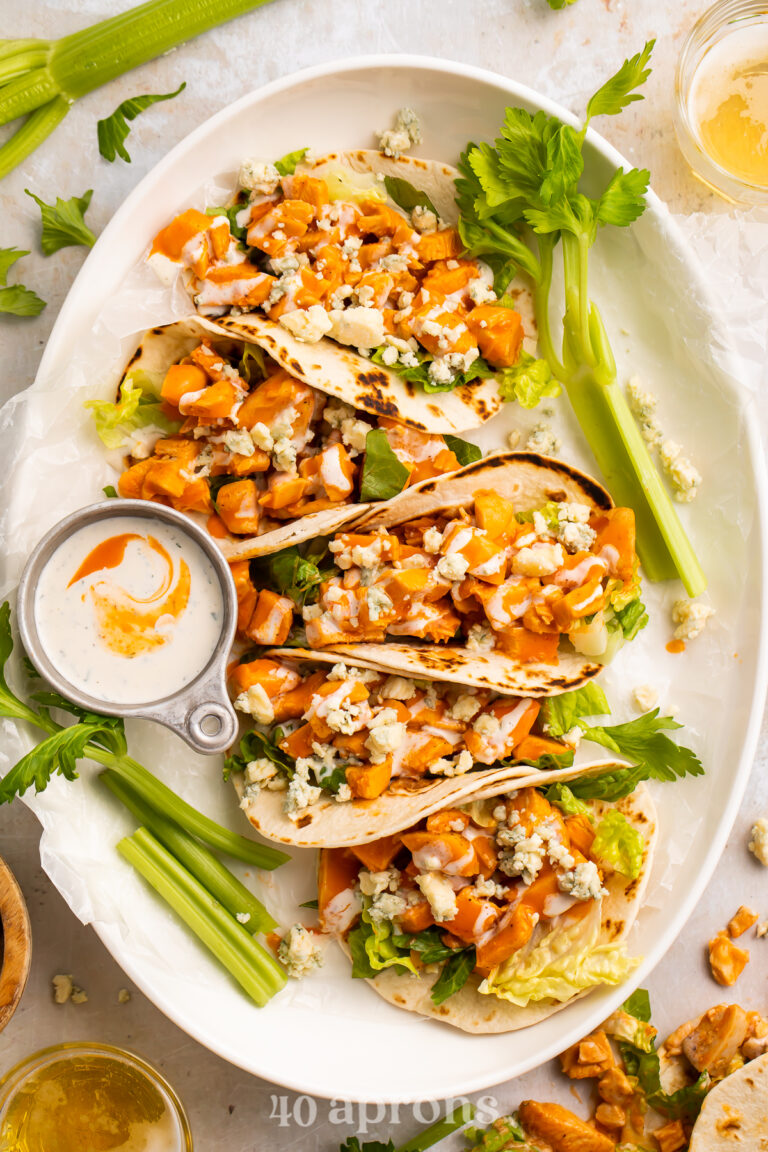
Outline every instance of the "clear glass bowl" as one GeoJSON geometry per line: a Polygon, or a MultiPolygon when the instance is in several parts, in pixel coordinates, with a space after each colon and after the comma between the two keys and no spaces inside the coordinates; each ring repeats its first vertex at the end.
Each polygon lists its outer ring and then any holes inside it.
{"type": "Polygon", "coordinates": [[[172,1087],[155,1069],[135,1054],[107,1044],[64,1043],[35,1052],[0,1078],[0,1152],[91,1152],[97,1148],[125,1152],[140,1148],[148,1152],[193,1152],[192,1136],[184,1108],[172,1087]],[[114,1109],[105,1105],[107,1077],[120,1088],[121,1104],[114,1109]]]}
{"type": "Polygon", "coordinates": [[[691,107],[691,95],[697,70],[707,52],[735,31],[757,25],[768,26],[768,0],[718,0],[695,24],[683,46],[677,67],[675,102],[675,127],[682,152],[696,175],[713,190],[734,203],[747,204],[768,204],[768,185],[751,183],[729,171],[715,160],[704,147],[691,107]]]}

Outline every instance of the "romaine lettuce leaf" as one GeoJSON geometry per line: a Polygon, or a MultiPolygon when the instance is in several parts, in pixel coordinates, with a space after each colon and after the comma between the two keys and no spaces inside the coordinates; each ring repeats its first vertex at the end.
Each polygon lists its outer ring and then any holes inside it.
{"type": "Polygon", "coordinates": [[[497,996],[524,1008],[530,1003],[551,1000],[561,1003],[569,1000],[577,993],[602,984],[619,985],[638,964],[639,960],[629,957],[624,943],[598,943],[600,928],[600,902],[595,902],[592,911],[576,924],[567,927],[555,920],[551,929],[533,948],[516,954],[494,970],[480,986],[480,992],[497,996]]]}
{"type": "Polygon", "coordinates": [[[152,425],[168,434],[176,433],[180,425],[164,414],[158,393],[147,373],[137,372],[126,376],[121,384],[118,402],[95,400],[85,402],[85,407],[92,410],[97,434],[108,449],[120,448],[135,430],[152,425]]]}
{"type": "Polygon", "coordinates": [[[635,879],[641,873],[644,847],[644,840],[639,830],[629,823],[623,814],[614,809],[607,812],[597,825],[591,853],[598,862],[628,878],[635,879]]]}
{"type": "Polygon", "coordinates": [[[367,908],[362,911],[359,923],[348,934],[347,940],[353,959],[352,977],[372,979],[379,971],[394,966],[416,974],[416,969],[410,958],[409,952],[398,947],[394,940],[395,933],[392,923],[388,921],[373,921],[367,908]]]}

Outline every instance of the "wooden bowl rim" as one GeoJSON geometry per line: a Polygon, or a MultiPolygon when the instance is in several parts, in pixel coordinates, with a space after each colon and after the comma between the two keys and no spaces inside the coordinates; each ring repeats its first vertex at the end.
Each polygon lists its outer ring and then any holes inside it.
{"type": "Polygon", "coordinates": [[[29,973],[31,958],[31,932],[28,914],[23,895],[14,875],[0,856],[0,920],[3,930],[3,943],[0,967],[0,1032],[11,1018],[22,995],[29,973]]]}

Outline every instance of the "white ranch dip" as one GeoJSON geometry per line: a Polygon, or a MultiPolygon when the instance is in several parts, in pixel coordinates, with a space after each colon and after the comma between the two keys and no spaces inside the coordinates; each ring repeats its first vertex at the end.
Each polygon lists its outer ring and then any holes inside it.
{"type": "Polygon", "coordinates": [[[35,596],[35,620],[40,641],[53,665],[73,686],[95,698],[120,704],[141,704],[156,701],[183,688],[201,672],[216,649],[223,621],[223,597],[214,567],[200,547],[175,527],[157,519],[116,517],[86,525],[60,544],[42,570],[35,596]]]}

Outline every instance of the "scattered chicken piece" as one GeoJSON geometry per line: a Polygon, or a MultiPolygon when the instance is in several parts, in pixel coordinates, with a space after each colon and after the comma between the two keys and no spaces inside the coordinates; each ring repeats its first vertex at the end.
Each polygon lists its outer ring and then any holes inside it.
{"type": "Polygon", "coordinates": [[[655,1130],[653,1134],[658,1144],[659,1152],[676,1152],[687,1147],[688,1140],[681,1121],[677,1119],[655,1130]]]}
{"type": "Polygon", "coordinates": [[[560,1057],[562,1070],[569,1078],[578,1079],[597,1077],[608,1071],[615,1063],[609,1040],[604,1031],[599,1030],[566,1050],[560,1057]]]}
{"type": "Polygon", "coordinates": [[[729,922],[727,926],[728,935],[732,938],[737,938],[740,936],[757,922],[759,915],[746,905],[741,905],[736,913],[729,922]]]}
{"type": "Polygon", "coordinates": [[[709,959],[712,975],[716,982],[724,986],[730,986],[734,984],[749,961],[750,957],[748,950],[740,949],[734,945],[727,935],[721,932],[716,935],[709,943],[709,959]]]}
{"type": "Polygon", "coordinates": [[[707,1071],[715,1078],[725,1075],[730,1064],[746,1038],[748,1027],[747,1015],[738,1004],[722,1004],[709,1009],[682,1043],[682,1051],[693,1066],[698,1072],[707,1071]]]}
{"type": "Polygon", "coordinates": [[[554,1103],[544,1103],[528,1100],[522,1102],[519,1109],[519,1117],[526,1133],[533,1137],[548,1141],[554,1152],[615,1152],[616,1144],[612,1138],[597,1131],[566,1108],[554,1103]]]}

